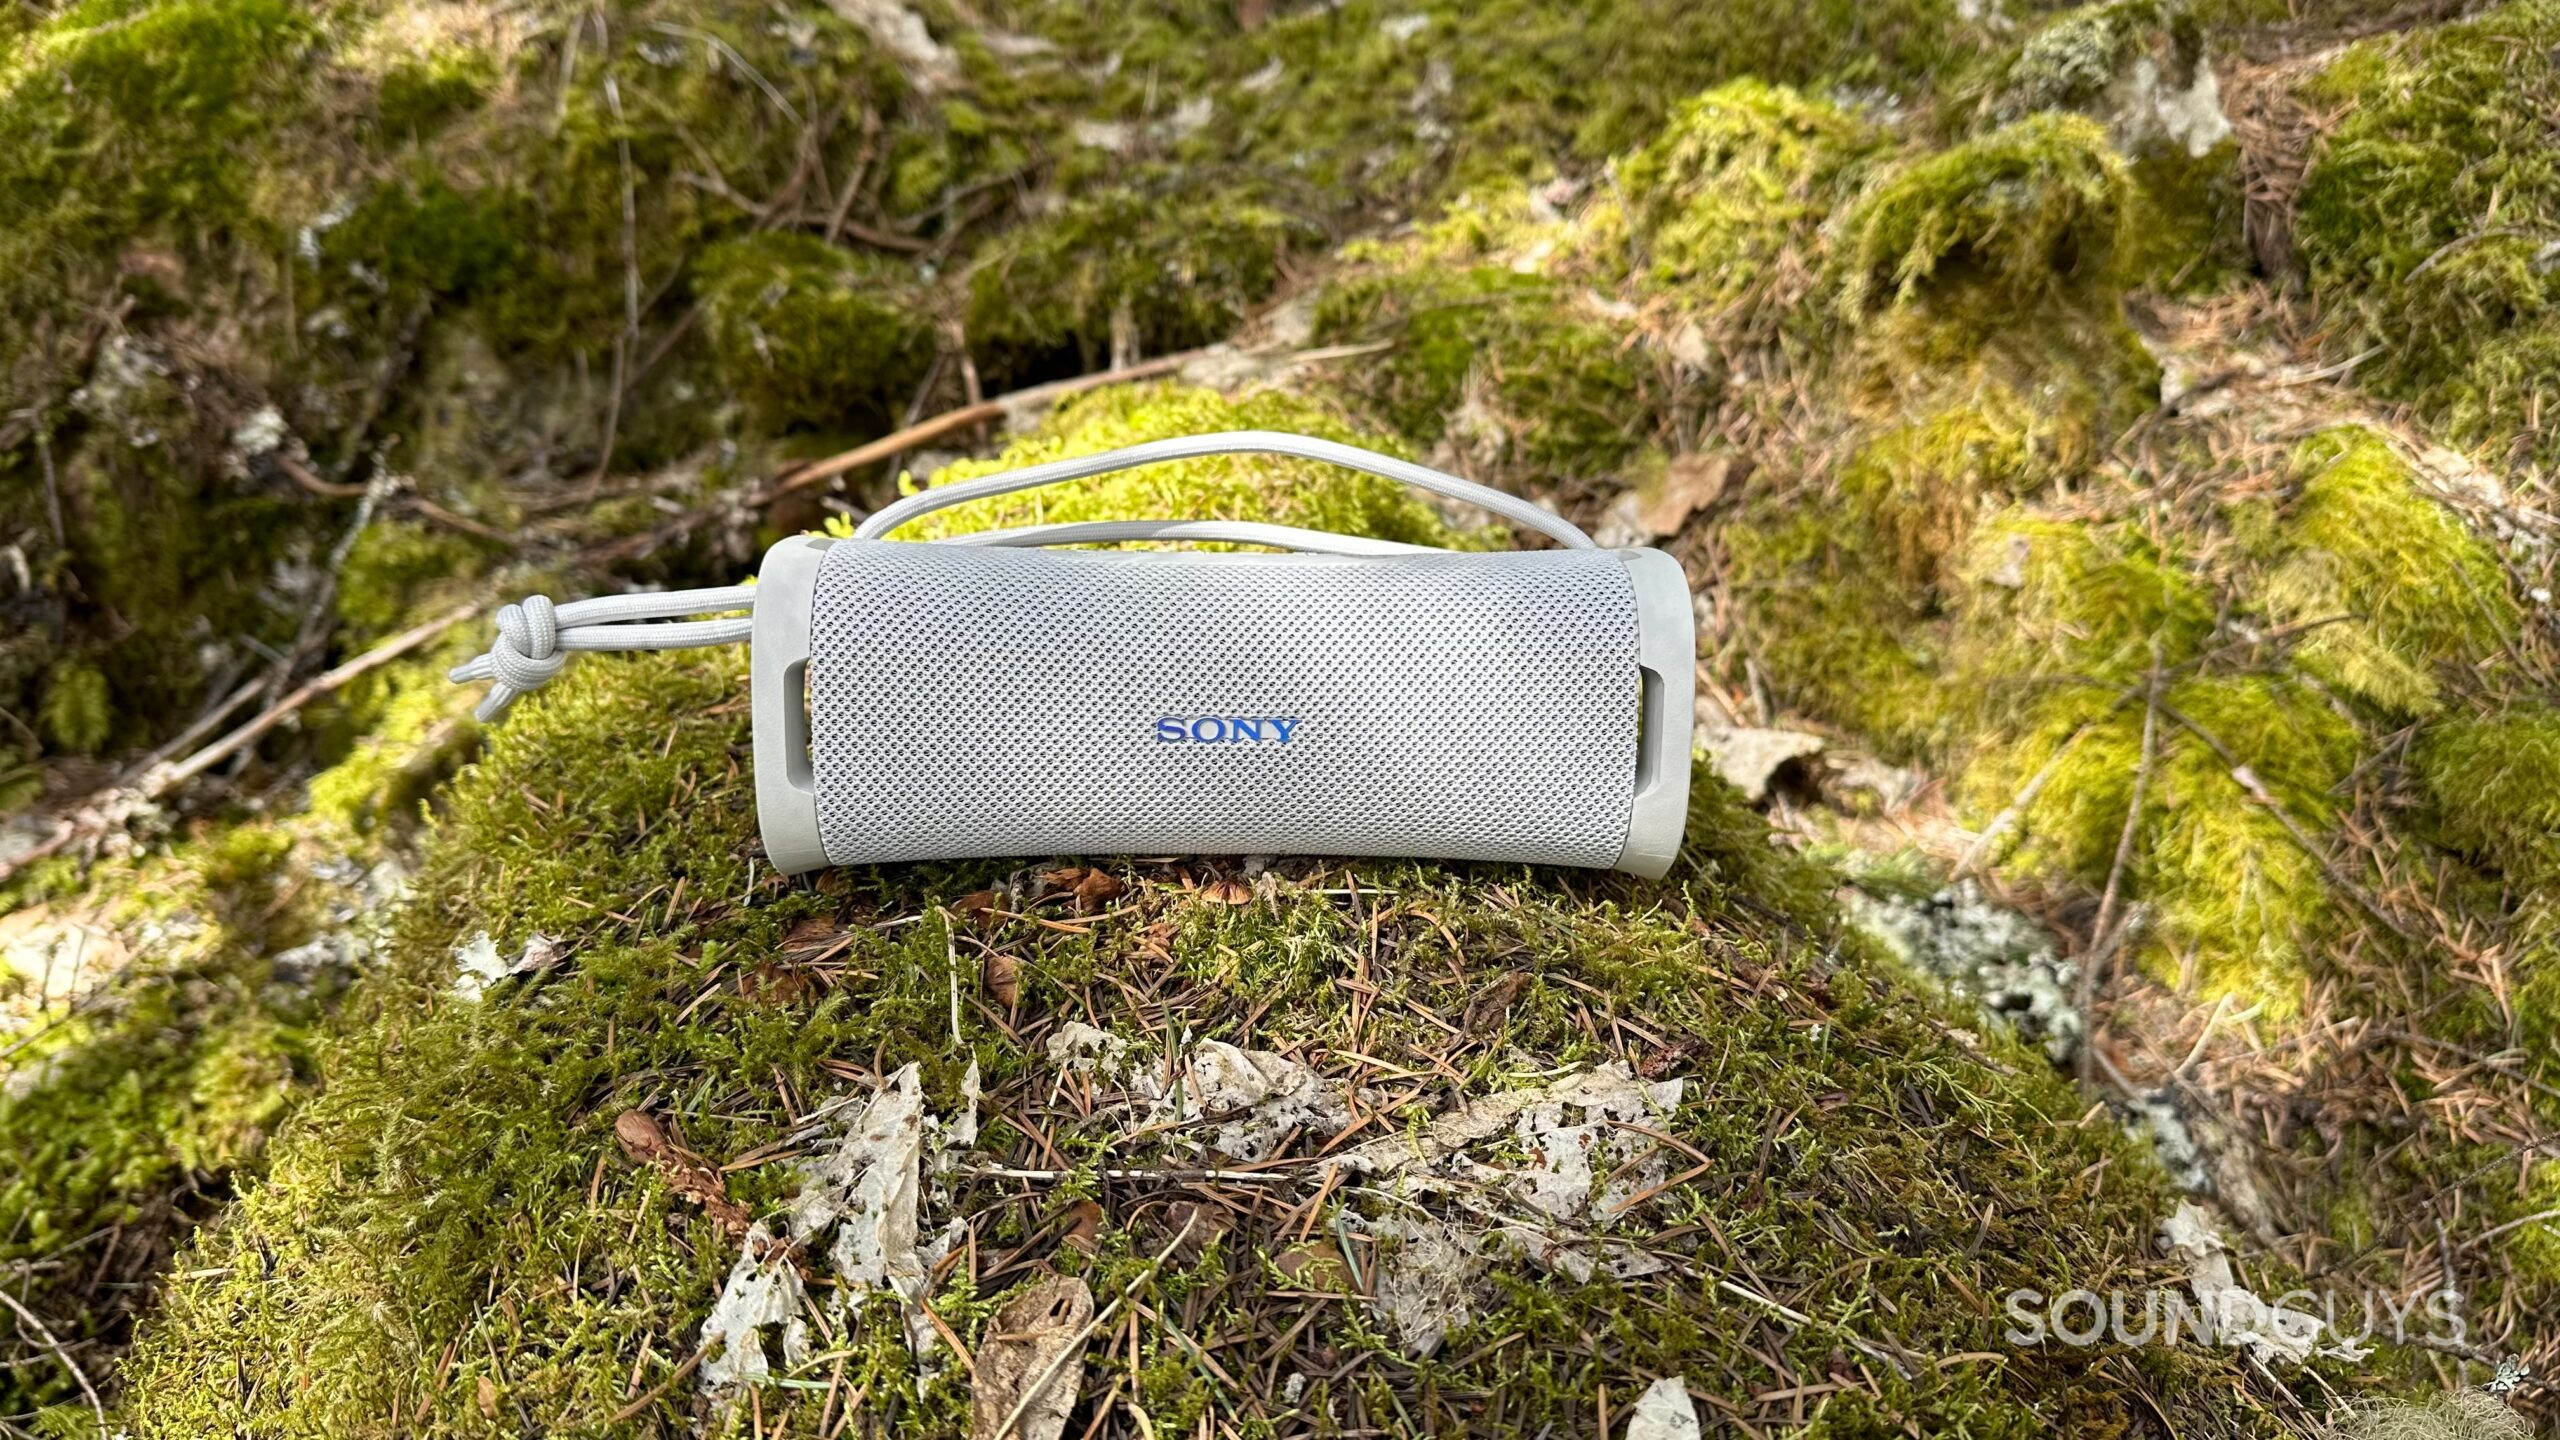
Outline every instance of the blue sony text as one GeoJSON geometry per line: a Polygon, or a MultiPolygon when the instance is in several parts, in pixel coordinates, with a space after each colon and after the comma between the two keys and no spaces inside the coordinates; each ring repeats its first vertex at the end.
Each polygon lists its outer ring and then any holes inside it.
{"type": "Polygon", "coordinates": [[[1298,717],[1246,716],[1215,716],[1183,717],[1165,716],[1154,721],[1154,737],[1160,743],[1218,744],[1223,743],[1263,744],[1289,744],[1299,721],[1298,717]]]}

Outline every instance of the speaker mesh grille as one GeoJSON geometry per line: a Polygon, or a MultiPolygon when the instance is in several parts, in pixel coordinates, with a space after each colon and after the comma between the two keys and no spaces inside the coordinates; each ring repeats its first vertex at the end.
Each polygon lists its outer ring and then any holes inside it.
{"type": "Polygon", "coordinates": [[[898,542],[840,541],[824,557],[811,616],[812,755],[821,838],[831,863],[1074,853],[1295,853],[1410,856],[1609,866],[1626,841],[1639,739],[1638,616],[1624,563],[1605,550],[1379,557],[982,549],[898,542]],[[1274,717],[1296,720],[1288,741],[1162,741],[1161,721],[1274,717]]]}

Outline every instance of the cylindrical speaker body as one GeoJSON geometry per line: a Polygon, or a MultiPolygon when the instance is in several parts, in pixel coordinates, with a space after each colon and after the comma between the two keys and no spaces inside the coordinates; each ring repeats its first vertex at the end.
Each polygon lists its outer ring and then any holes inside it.
{"type": "Polygon", "coordinates": [[[1610,550],[1364,555],[1012,549],[909,542],[801,538],[768,552],[754,611],[759,806],[769,855],[786,872],[833,864],[1013,855],[1299,853],[1513,861],[1663,872],[1686,818],[1695,623],[1679,566],[1658,551],[1610,550]]]}

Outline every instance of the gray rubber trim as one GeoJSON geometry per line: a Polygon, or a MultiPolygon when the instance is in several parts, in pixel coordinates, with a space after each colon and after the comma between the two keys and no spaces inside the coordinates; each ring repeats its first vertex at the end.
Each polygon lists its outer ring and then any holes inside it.
{"type": "Polygon", "coordinates": [[[751,667],[754,767],[760,832],[769,862],[783,874],[800,874],[828,864],[821,837],[811,762],[807,688],[812,603],[820,561],[833,542],[822,537],[800,536],[781,541],[769,549],[760,568],[753,612],[751,667]]]}
{"type": "Polygon", "coordinates": [[[1696,617],[1685,574],[1676,560],[1657,549],[1620,550],[1635,592],[1639,624],[1639,664],[1644,676],[1642,736],[1639,749],[1638,779],[1625,846],[1613,868],[1656,879],[1668,871],[1678,852],[1687,819],[1696,679],[1696,617]]]}

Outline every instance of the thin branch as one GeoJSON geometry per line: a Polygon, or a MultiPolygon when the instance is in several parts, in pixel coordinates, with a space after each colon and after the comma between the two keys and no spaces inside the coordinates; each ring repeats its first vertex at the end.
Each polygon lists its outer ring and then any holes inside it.
{"type": "Polygon", "coordinates": [[[2074,1002],[2085,1027],[2080,1064],[2084,1081],[2089,1078],[2092,1054],[2096,1048],[2095,1027],[2090,1022],[2100,974],[2115,950],[2115,916],[2123,882],[2135,849],[2150,779],[2156,762],[2163,681],[2159,641],[2153,637],[2153,664],[2146,683],[2146,701],[2139,759],[2125,816],[2093,929],[2093,944],[2081,963],[2074,1002]]]}
{"type": "Polygon", "coordinates": [[[1197,351],[1159,357],[1125,369],[1104,371],[1029,388],[940,414],[839,454],[787,472],[760,500],[765,503],[972,426],[1002,418],[1008,411],[1106,385],[1132,382],[1175,372],[1202,353],[1197,351]]]}
{"type": "Polygon", "coordinates": [[[331,499],[357,498],[367,494],[368,486],[363,484],[338,484],[323,479],[303,461],[284,450],[276,450],[271,457],[277,469],[298,487],[316,496],[331,499]]]}
{"type": "Polygon", "coordinates": [[[67,1349],[50,1328],[31,1310],[5,1289],[0,1289],[0,1303],[16,1314],[21,1321],[32,1329],[74,1379],[93,1412],[101,1435],[108,1433],[108,1421],[100,1395],[85,1372],[71,1357],[67,1349]]]}
{"type": "Polygon", "coordinates": [[[158,770],[144,778],[139,788],[143,798],[157,800],[228,756],[252,744],[308,703],[441,637],[448,630],[482,612],[475,603],[458,608],[402,632],[312,680],[188,759],[158,770]]]}

